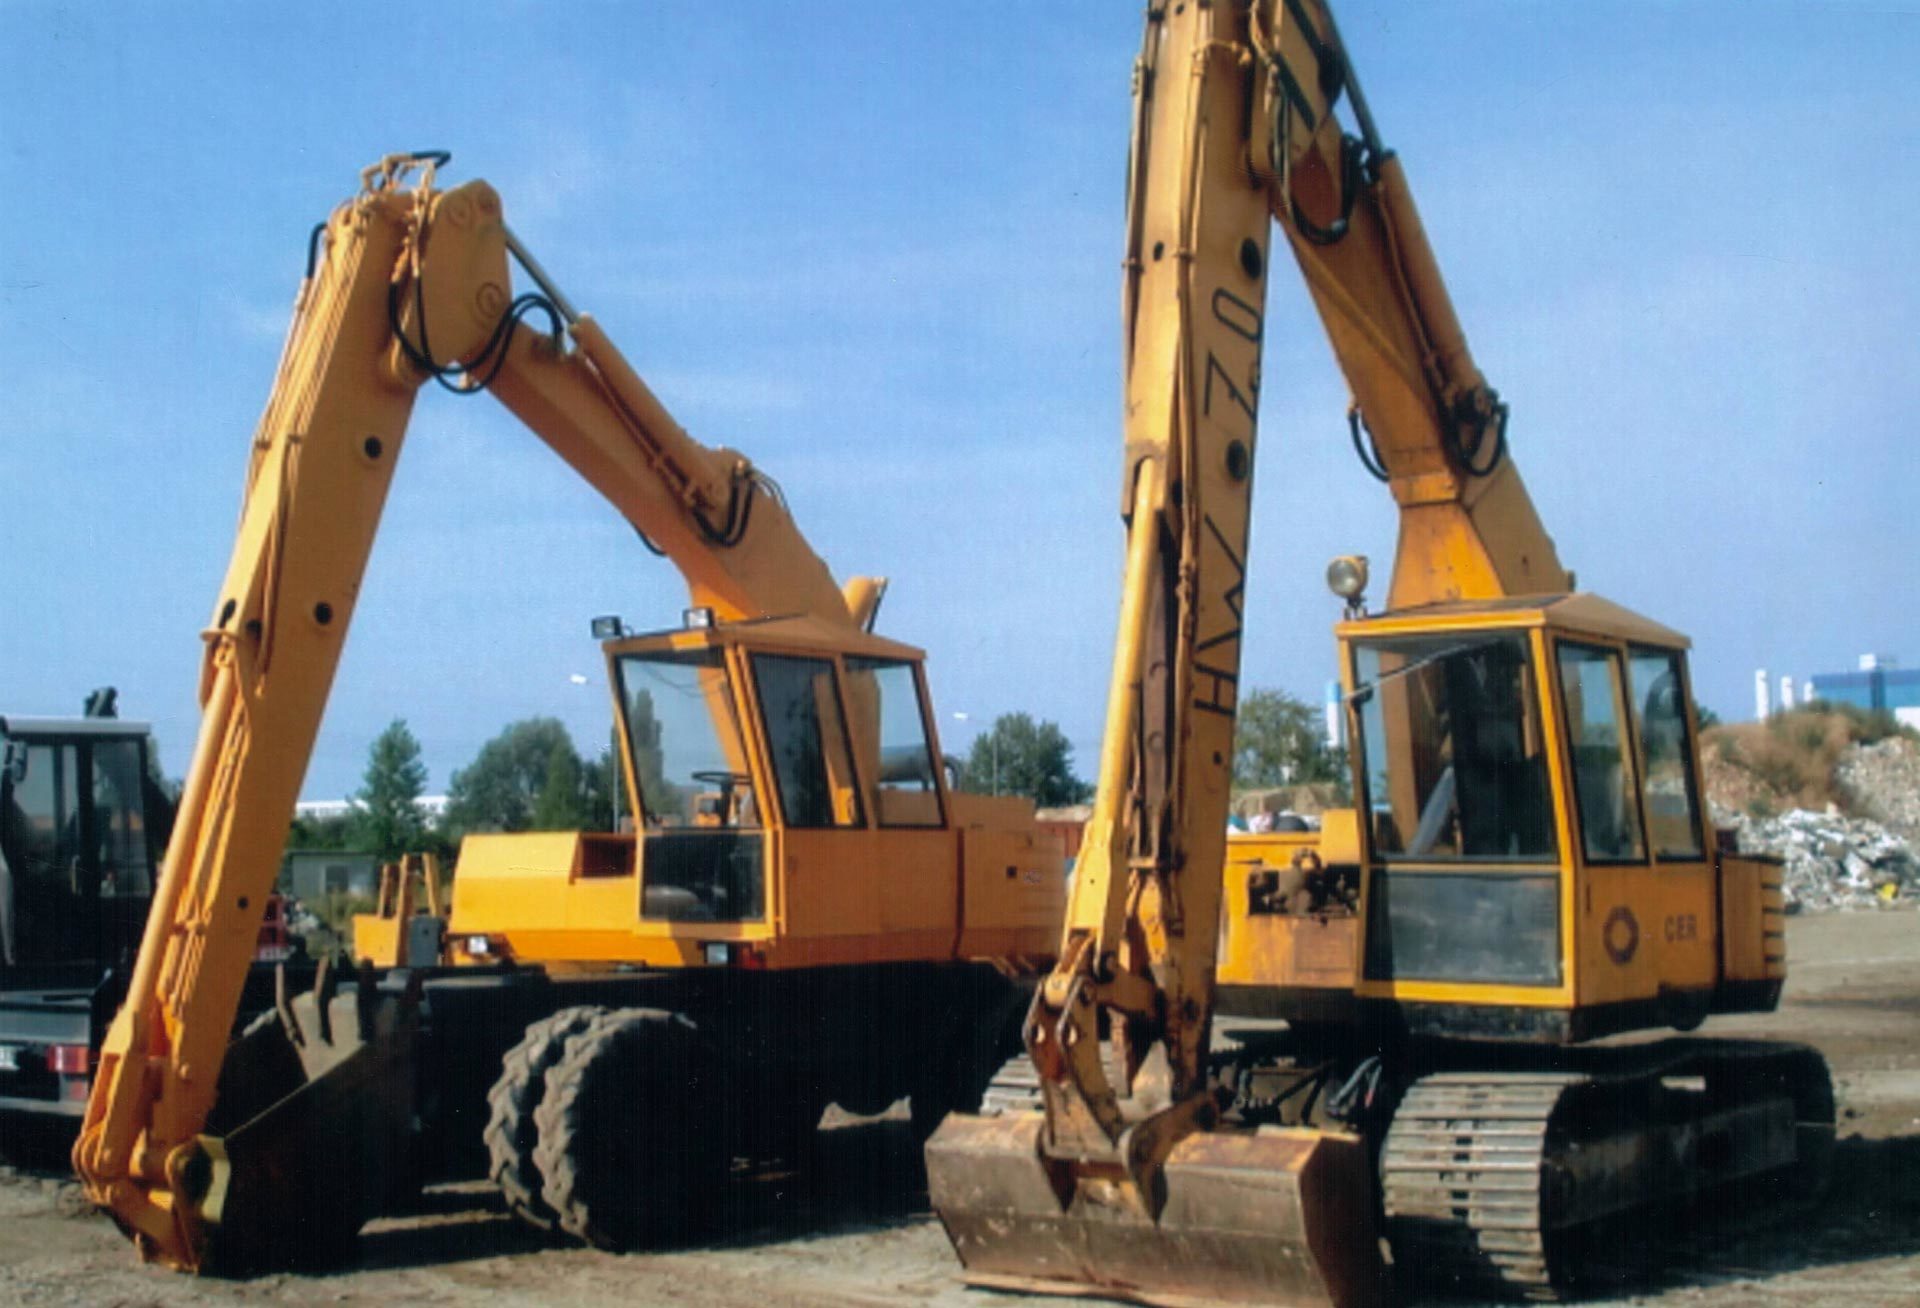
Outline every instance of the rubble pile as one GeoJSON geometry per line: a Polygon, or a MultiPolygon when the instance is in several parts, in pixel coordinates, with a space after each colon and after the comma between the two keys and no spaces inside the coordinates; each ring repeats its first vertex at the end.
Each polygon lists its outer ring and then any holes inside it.
{"type": "Polygon", "coordinates": [[[1848,750],[1835,768],[1834,781],[1849,810],[1880,822],[1912,844],[1920,845],[1920,743],[1903,736],[1894,736],[1870,745],[1857,745],[1848,750]]]}
{"type": "Polygon", "coordinates": [[[1784,888],[1788,912],[1842,910],[1896,906],[1920,899],[1920,861],[1909,841],[1876,820],[1842,816],[1836,809],[1823,813],[1798,808],[1776,817],[1758,818],[1714,806],[1715,823],[1736,831],[1740,852],[1776,855],[1784,860],[1784,888]]]}

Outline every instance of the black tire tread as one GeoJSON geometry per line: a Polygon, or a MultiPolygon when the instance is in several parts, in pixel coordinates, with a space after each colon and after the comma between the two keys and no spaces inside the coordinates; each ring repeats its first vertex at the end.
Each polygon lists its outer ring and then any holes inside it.
{"type": "Polygon", "coordinates": [[[669,1074],[677,1091],[688,1087],[688,1059],[699,1057],[698,1032],[685,1015],[652,1009],[625,1009],[601,1013],[566,1041],[564,1053],[547,1075],[546,1092],[535,1111],[538,1140],[534,1156],[543,1180],[543,1197],[561,1229],[595,1247],[614,1251],[664,1243],[684,1236],[703,1211],[704,1192],[725,1177],[726,1152],[719,1138],[719,1123],[684,1111],[689,1105],[668,1092],[652,1105],[641,1102],[648,1090],[664,1090],[667,1076],[649,1087],[624,1076],[617,1082],[619,1107],[660,1146],[650,1152],[647,1175],[606,1174],[615,1143],[603,1137],[609,1077],[636,1069],[669,1074]]]}
{"type": "Polygon", "coordinates": [[[489,1118],[482,1134],[489,1158],[489,1177],[501,1191],[509,1211],[520,1220],[540,1230],[553,1230],[557,1216],[543,1197],[544,1181],[535,1157],[538,1134],[534,1114],[545,1093],[548,1073],[562,1058],[569,1038],[586,1029],[594,1018],[608,1011],[602,1008],[583,1006],[564,1009],[529,1025],[522,1039],[502,1058],[502,1073],[488,1093],[489,1118]]]}

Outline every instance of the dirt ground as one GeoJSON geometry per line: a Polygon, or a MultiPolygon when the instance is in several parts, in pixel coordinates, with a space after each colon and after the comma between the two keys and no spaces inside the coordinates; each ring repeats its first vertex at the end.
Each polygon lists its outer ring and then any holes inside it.
{"type": "MultiPolygon", "coordinates": [[[[1057,1301],[984,1294],[961,1286],[944,1237],[928,1206],[904,1115],[900,1119],[840,1122],[824,1133],[818,1160],[805,1174],[759,1176],[738,1187],[728,1239],[693,1251],[624,1257],[552,1247],[506,1218],[488,1188],[473,1186],[430,1191],[423,1212],[370,1227],[356,1268],[329,1276],[277,1276],[246,1282],[198,1280],[139,1267],[127,1245],[105,1220],[84,1211],[74,1187],[54,1172],[0,1171],[0,1304],[129,1308],[241,1304],[286,1306],[427,1304],[684,1305],[688,1308],[792,1308],[913,1303],[945,1308],[1004,1308],[1057,1301]]],[[[1818,1208],[1769,1226],[1707,1235],[1648,1231],[1670,1247],[1672,1266],[1659,1286],[1621,1302],[1708,1308],[1776,1304],[1893,1308],[1920,1303],[1920,914],[1889,912],[1794,918],[1789,937],[1793,971],[1783,1012],[1764,1018],[1710,1023],[1706,1031],[1802,1040],[1820,1047],[1832,1062],[1841,1110],[1841,1138],[1832,1188],[1818,1208]]]]}

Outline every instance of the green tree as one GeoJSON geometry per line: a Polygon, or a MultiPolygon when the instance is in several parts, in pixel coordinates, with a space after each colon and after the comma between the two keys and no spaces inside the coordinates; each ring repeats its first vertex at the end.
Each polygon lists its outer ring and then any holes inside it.
{"type": "Polygon", "coordinates": [[[1236,716],[1233,785],[1240,789],[1347,780],[1345,751],[1327,745],[1321,713],[1305,702],[1279,689],[1252,689],[1240,699],[1236,716]]]}
{"type": "Polygon", "coordinates": [[[484,746],[470,764],[454,773],[448,791],[447,828],[453,835],[489,830],[516,832],[534,828],[537,817],[557,817],[563,794],[573,797],[567,812],[581,817],[562,829],[589,829],[588,783],[582,776],[582,764],[564,725],[556,719],[543,717],[514,722],[484,746]],[[564,778],[549,790],[549,781],[557,760],[563,760],[572,780],[564,778]],[[548,813],[539,814],[543,798],[551,794],[548,813]]]}
{"type": "MultiPolygon", "coordinates": [[[[652,696],[649,690],[642,688],[632,692],[628,708],[628,723],[632,736],[635,765],[642,797],[654,797],[656,803],[673,793],[665,781],[664,770],[663,729],[655,715],[652,696]]],[[[617,776],[611,779],[618,784],[617,776]]]]}
{"type": "Polygon", "coordinates": [[[616,734],[608,747],[592,760],[583,760],[583,778],[586,816],[585,829],[607,831],[616,830],[618,812],[624,808],[626,803],[623,791],[624,780],[621,776],[616,734]]]}
{"type": "Polygon", "coordinates": [[[1050,721],[1038,721],[1024,712],[1000,715],[989,730],[975,738],[961,772],[961,788],[967,791],[1028,796],[1043,808],[1081,803],[1089,797],[1092,788],[1073,772],[1072,748],[1058,726],[1050,721]]]}
{"type": "Polygon", "coordinates": [[[292,822],[286,844],[287,849],[315,851],[359,851],[359,830],[353,814],[350,812],[331,817],[295,817],[292,822]]]}
{"type": "Polygon", "coordinates": [[[531,822],[532,829],[543,831],[569,831],[583,829],[587,824],[587,795],[584,770],[570,740],[555,740],[549,754],[545,779],[535,801],[531,822]]]}
{"type": "Polygon", "coordinates": [[[352,828],[359,847],[388,861],[422,846],[427,826],[418,805],[428,775],[419,744],[403,719],[396,719],[372,742],[362,788],[352,796],[352,828]]]}

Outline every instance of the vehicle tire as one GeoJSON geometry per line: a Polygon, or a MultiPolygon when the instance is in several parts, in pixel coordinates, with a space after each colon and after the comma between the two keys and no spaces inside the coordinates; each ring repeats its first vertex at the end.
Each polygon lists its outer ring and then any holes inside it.
{"type": "Polygon", "coordinates": [[[601,1014],[567,1041],[564,1054],[547,1074],[545,1095],[536,1109],[536,1163],[543,1179],[543,1196],[562,1229],[596,1247],[612,1250],[658,1246],[684,1240],[700,1231],[727,1175],[729,1159],[721,1115],[720,1064],[688,1017],[659,1010],[629,1009],[601,1014]]]}
{"type": "Polygon", "coordinates": [[[501,1074],[488,1093],[489,1118],[482,1134],[489,1158],[488,1176],[498,1186],[512,1215],[540,1230],[553,1230],[557,1217],[543,1197],[543,1179],[534,1157],[537,1141],[535,1111],[544,1096],[549,1071],[563,1056],[568,1038],[585,1030],[606,1009],[586,1006],[568,1008],[528,1025],[522,1039],[503,1057],[501,1074]]]}

